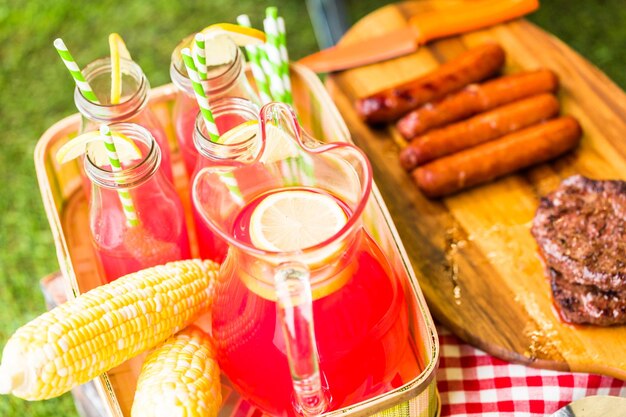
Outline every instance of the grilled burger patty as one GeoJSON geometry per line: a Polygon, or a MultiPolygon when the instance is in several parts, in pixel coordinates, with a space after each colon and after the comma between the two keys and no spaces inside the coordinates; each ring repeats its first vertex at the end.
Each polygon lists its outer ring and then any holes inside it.
{"type": "Polygon", "coordinates": [[[564,180],[556,190],[542,199],[534,219],[531,231],[537,242],[547,264],[561,273],[566,280],[586,285],[593,285],[605,290],[617,290],[626,289],[626,181],[597,181],[577,175],[564,180]]]}
{"type": "Polygon", "coordinates": [[[557,271],[550,268],[550,281],[554,299],[560,310],[561,316],[569,323],[583,323],[606,326],[626,323],[626,290],[618,291],[604,291],[595,286],[577,284],[567,280],[557,271]]]}
{"type": "Polygon", "coordinates": [[[602,325],[626,323],[626,228],[626,182],[611,180],[593,180],[577,175],[564,180],[556,190],[542,199],[534,219],[531,231],[549,270],[554,298],[561,308],[564,318],[575,323],[588,323],[602,325]]]}

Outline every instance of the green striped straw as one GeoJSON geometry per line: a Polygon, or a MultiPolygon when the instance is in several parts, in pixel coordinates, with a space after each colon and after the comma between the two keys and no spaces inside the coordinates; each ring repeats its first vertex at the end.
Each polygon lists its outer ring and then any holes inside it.
{"type": "Polygon", "coordinates": [[[199,76],[201,80],[206,80],[207,78],[206,52],[205,47],[205,36],[201,33],[197,33],[195,36],[195,42],[194,46],[192,50],[193,54],[194,62],[196,64],[199,76]]]}
{"type": "Polygon", "coordinates": [[[61,38],[57,38],[53,43],[54,46],[61,58],[63,62],[69,71],[75,82],[77,87],[81,92],[85,98],[94,103],[99,103],[98,99],[84,77],[76,62],[68,50],[64,42],[61,38]]]}
{"type": "Polygon", "coordinates": [[[293,101],[291,84],[289,66],[289,59],[286,40],[286,32],[285,21],[281,16],[277,18],[278,33],[279,47],[281,59],[282,72],[283,86],[284,84],[286,104],[293,105],[293,101]]]}
{"type": "MultiPolygon", "coordinates": [[[[113,172],[118,172],[122,170],[122,168],[109,126],[103,125],[100,128],[100,133],[102,137],[113,172]]],[[[117,191],[128,225],[132,227],[139,225],[139,221],[136,210],[129,191],[127,190],[119,190],[117,191]]]]}
{"type": "Polygon", "coordinates": [[[265,71],[269,70],[270,82],[270,87],[272,91],[273,100],[285,102],[285,89],[283,81],[283,67],[281,61],[280,49],[279,45],[278,26],[276,18],[278,10],[274,7],[268,7],[266,10],[266,17],[263,22],[266,37],[265,50],[270,68],[264,68],[265,71]]]}
{"type": "MultiPolygon", "coordinates": [[[[252,27],[250,19],[248,15],[246,14],[242,14],[238,16],[237,16],[236,20],[239,25],[245,27],[250,28],[252,27]]],[[[254,45],[247,45],[249,46],[245,46],[246,56],[247,54],[248,61],[252,62],[253,61],[253,57],[256,53],[256,49],[254,45]]]]}
{"type": "MultiPolygon", "coordinates": [[[[272,97],[267,78],[265,73],[262,68],[261,61],[261,49],[253,45],[250,45],[245,47],[246,52],[257,87],[261,100],[262,104],[266,104],[272,101],[272,97]]],[[[244,14],[237,17],[237,22],[242,26],[247,27],[251,27],[251,23],[249,17],[244,14]]]]}
{"type": "Polygon", "coordinates": [[[268,84],[272,98],[272,101],[281,102],[284,94],[284,88],[282,82],[282,80],[276,72],[273,66],[270,62],[265,45],[258,47],[260,57],[260,61],[262,69],[268,81],[268,84]]]}
{"type": "Polygon", "coordinates": [[[189,77],[192,83],[197,102],[203,117],[211,142],[219,142],[220,136],[212,113],[210,109],[208,99],[204,90],[189,48],[184,48],[181,52],[187,71],[189,77]]]}
{"type": "Polygon", "coordinates": [[[217,172],[220,181],[227,187],[232,198],[237,204],[242,205],[244,201],[243,195],[241,192],[236,179],[232,171],[227,171],[223,172],[217,172]]]}

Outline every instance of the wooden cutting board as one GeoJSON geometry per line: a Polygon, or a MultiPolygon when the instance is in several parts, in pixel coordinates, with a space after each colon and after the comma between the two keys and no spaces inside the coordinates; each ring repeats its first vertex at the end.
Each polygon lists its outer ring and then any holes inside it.
{"type": "MultiPolygon", "coordinates": [[[[626,178],[626,95],[603,74],[561,42],[525,20],[518,20],[510,23],[435,42],[408,56],[328,76],[327,86],[350,129],[354,140],[369,156],[373,166],[375,178],[399,231],[434,317],[467,342],[503,359],[546,368],[600,373],[626,379],[626,326],[606,328],[567,325],[560,320],[553,306],[549,286],[529,228],[540,198],[558,186],[561,180],[576,173],[595,178],[626,178]],[[373,130],[359,120],[352,105],[355,99],[413,78],[434,68],[465,50],[489,40],[496,40],[507,50],[506,73],[547,67],[555,71],[561,79],[559,94],[563,114],[574,115],[580,122],[584,131],[582,142],[576,150],[558,159],[441,200],[429,200],[422,195],[398,163],[398,154],[402,141],[394,127],[373,130]]],[[[346,43],[384,33],[405,25],[408,17],[420,12],[453,5],[455,1],[422,0],[387,6],[365,17],[350,30],[342,41],[346,43]]]]}

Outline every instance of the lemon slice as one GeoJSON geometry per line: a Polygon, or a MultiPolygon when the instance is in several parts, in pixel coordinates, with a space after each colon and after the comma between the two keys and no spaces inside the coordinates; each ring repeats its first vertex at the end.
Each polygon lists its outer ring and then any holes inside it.
{"type": "Polygon", "coordinates": [[[259,30],[229,23],[217,23],[206,27],[201,32],[208,35],[213,35],[226,34],[239,46],[262,45],[266,39],[265,33],[259,30]]]}
{"type": "Polygon", "coordinates": [[[229,130],[225,133],[221,135],[219,142],[223,144],[232,144],[241,143],[252,138],[258,134],[259,124],[257,120],[249,120],[229,130]]]}
{"type": "MultiPolygon", "coordinates": [[[[265,163],[271,163],[292,157],[298,156],[300,152],[298,146],[290,136],[281,129],[272,125],[267,125],[267,135],[264,153],[260,158],[260,162],[265,163]]],[[[250,120],[239,125],[231,129],[222,135],[220,139],[220,143],[225,144],[232,144],[241,143],[254,137],[259,134],[259,124],[257,120],[250,120]]]]}
{"type": "MultiPolygon", "coordinates": [[[[89,150],[89,155],[93,162],[99,166],[104,166],[110,164],[107,152],[103,141],[99,132],[93,131],[78,136],[68,141],[57,151],[56,156],[57,161],[61,164],[66,163],[84,154],[89,150]]],[[[133,140],[122,134],[117,132],[111,132],[120,162],[125,163],[142,158],[142,153],[133,140]]]]}
{"type": "MultiPolygon", "coordinates": [[[[328,195],[306,190],[286,190],[270,194],[264,198],[254,210],[250,220],[250,236],[252,244],[260,249],[277,252],[289,252],[301,250],[318,244],[328,239],[340,231],[347,221],[347,215],[334,198],[328,195]]],[[[336,247],[330,245],[325,252],[316,253],[316,260],[308,259],[307,263],[318,262],[325,258],[331,257],[336,251],[336,247]]]]}
{"type": "Polygon", "coordinates": [[[264,152],[260,160],[264,163],[272,163],[292,157],[296,157],[300,155],[300,149],[299,147],[292,137],[281,129],[273,125],[267,125],[267,130],[265,148],[264,152]]]}
{"type": "Polygon", "coordinates": [[[131,60],[131,56],[123,40],[119,34],[115,33],[111,33],[109,36],[109,41],[111,65],[111,104],[117,104],[120,102],[122,89],[122,79],[120,58],[131,60]]]}

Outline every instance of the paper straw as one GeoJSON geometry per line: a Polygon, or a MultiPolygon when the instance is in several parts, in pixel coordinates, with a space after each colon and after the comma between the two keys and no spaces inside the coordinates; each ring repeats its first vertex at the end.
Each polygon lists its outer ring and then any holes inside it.
{"type": "MultiPolygon", "coordinates": [[[[250,19],[248,15],[246,14],[242,14],[238,16],[237,16],[236,20],[239,25],[245,27],[250,28],[252,27],[250,19]]],[[[254,45],[249,45],[245,47],[246,54],[248,58],[248,61],[253,61],[253,57],[252,55],[256,53],[256,49],[254,45]]]]}
{"type": "Polygon", "coordinates": [[[281,59],[278,36],[278,26],[275,16],[277,12],[276,7],[267,7],[266,12],[267,16],[263,22],[266,35],[265,51],[267,55],[267,60],[269,64],[270,86],[274,100],[285,102],[285,90],[283,82],[283,68],[281,63],[281,59]]]}
{"type": "Polygon", "coordinates": [[[211,141],[218,142],[220,136],[212,113],[210,109],[208,100],[200,79],[192,57],[189,48],[184,48],[181,52],[187,71],[189,77],[192,83],[198,105],[202,114],[211,141]]]}
{"type": "Polygon", "coordinates": [[[217,174],[220,180],[226,187],[229,191],[230,195],[237,204],[242,205],[244,201],[244,199],[239,187],[236,179],[232,171],[228,171],[226,172],[218,172],[217,174]]]}
{"type": "Polygon", "coordinates": [[[85,98],[94,103],[99,103],[98,99],[84,77],[80,69],[61,38],[56,38],[53,44],[65,65],[69,71],[75,82],[77,87],[81,92],[85,98]]]}
{"type": "Polygon", "coordinates": [[[194,46],[192,51],[193,53],[194,62],[196,65],[200,79],[205,80],[207,79],[206,51],[205,46],[205,36],[201,33],[197,33],[194,39],[195,41],[194,46]]]}
{"type": "MultiPolygon", "coordinates": [[[[254,45],[250,45],[245,47],[246,52],[257,87],[262,104],[266,104],[272,101],[272,97],[267,78],[261,64],[261,50],[254,45]]],[[[237,17],[237,22],[242,26],[247,27],[251,27],[251,23],[249,17],[244,14],[237,17]]]]}
{"type": "Polygon", "coordinates": [[[287,104],[293,105],[292,91],[290,78],[289,63],[289,59],[286,40],[286,31],[284,19],[281,17],[277,18],[278,33],[279,49],[281,58],[282,74],[283,85],[285,90],[285,99],[287,104]]]}
{"type": "MultiPolygon", "coordinates": [[[[104,143],[111,166],[112,172],[118,172],[122,170],[121,164],[119,158],[109,127],[103,124],[100,128],[100,133],[104,142],[104,143]]],[[[128,224],[132,227],[139,225],[139,222],[134,204],[129,191],[127,190],[118,190],[117,192],[128,224]]]]}

